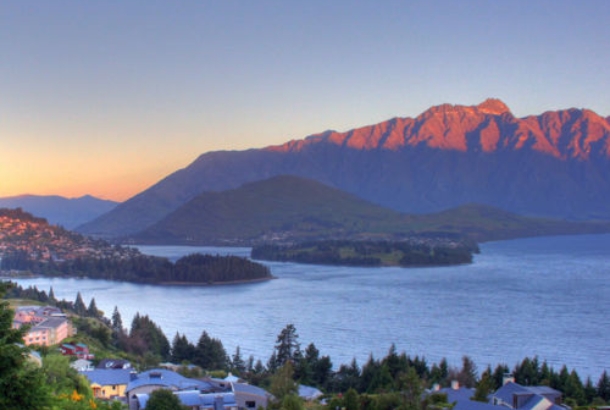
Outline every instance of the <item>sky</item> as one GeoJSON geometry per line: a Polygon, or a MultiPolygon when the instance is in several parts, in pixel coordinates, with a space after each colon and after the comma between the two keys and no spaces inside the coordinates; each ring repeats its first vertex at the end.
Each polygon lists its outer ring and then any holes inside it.
{"type": "Polygon", "coordinates": [[[475,105],[490,97],[502,99],[518,117],[567,108],[588,108],[604,116],[610,115],[610,1],[535,1],[449,0],[427,1],[230,0],[208,1],[97,1],[34,0],[0,2],[0,197],[28,194],[79,197],[87,194],[118,201],[126,200],[209,151],[261,148],[332,129],[344,131],[396,117],[415,117],[431,106],[443,104],[475,105]]]}

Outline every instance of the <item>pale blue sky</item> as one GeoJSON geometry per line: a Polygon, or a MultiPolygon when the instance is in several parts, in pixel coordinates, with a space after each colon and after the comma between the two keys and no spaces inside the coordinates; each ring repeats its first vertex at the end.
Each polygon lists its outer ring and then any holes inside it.
{"type": "Polygon", "coordinates": [[[20,1],[0,3],[0,197],[25,193],[76,196],[88,193],[111,199],[125,199],[210,150],[264,147],[330,129],[342,131],[396,117],[414,117],[432,105],[445,103],[474,105],[489,97],[501,98],[518,117],[564,108],[589,108],[605,116],[610,115],[610,44],[610,1],[286,1],[20,1]]]}

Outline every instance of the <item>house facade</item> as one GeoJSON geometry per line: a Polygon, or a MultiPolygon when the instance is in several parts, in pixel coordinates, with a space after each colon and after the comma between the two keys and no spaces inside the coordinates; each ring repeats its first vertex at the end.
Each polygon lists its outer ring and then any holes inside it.
{"type": "Polygon", "coordinates": [[[63,317],[51,317],[31,327],[24,337],[24,341],[26,345],[34,345],[49,346],[58,344],[65,339],[73,335],[73,329],[67,318],[63,317]]]}
{"type": "Polygon", "coordinates": [[[132,371],[129,369],[95,369],[91,370],[83,371],[78,372],[83,375],[88,379],[94,395],[94,397],[102,399],[109,399],[124,398],[127,386],[132,378],[132,371]]]}
{"type": "Polygon", "coordinates": [[[74,330],[69,321],[59,308],[48,306],[25,306],[16,308],[12,326],[13,328],[18,329],[27,324],[32,326],[24,336],[23,340],[26,345],[34,345],[49,346],[61,343],[66,338],[74,334],[74,330]]]}
{"type": "Polygon", "coordinates": [[[89,352],[88,346],[82,343],[74,344],[65,343],[61,345],[59,349],[62,354],[66,356],[74,356],[80,359],[84,359],[88,360],[93,358],[95,356],[89,352]]]}

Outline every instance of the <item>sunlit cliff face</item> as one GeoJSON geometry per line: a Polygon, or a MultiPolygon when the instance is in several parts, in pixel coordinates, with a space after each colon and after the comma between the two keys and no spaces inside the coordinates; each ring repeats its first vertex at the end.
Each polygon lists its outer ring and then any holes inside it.
{"type": "Polygon", "coordinates": [[[476,106],[465,106],[445,104],[431,108],[415,118],[396,118],[374,125],[367,126],[344,132],[329,131],[300,140],[291,141],[279,146],[268,147],[268,150],[282,152],[300,151],[311,145],[323,143],[361,150],[372,150],[376,149],[397,150],[407,146],[424,146],[445,150],[491,152],[502,150],[518,150],[528,148],[562,159],[575,158],[586,160],[592,155],[610,157],[610,125],[608,120],[589,110],[570,109],[521,118],[514,117],[507,106],[501,100],[489,99],[476,106]]]}

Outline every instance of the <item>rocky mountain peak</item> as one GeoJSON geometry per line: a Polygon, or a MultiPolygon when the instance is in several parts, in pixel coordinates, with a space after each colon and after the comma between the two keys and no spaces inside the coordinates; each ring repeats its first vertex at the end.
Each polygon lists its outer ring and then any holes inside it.
{"type": "Polygon", "coordinates": [[[506,104],[499,99],[489,98],[480,104],[476,106],[480,112],[493,115],[500,115],[506,113],[510,113],[510,110],[506,104]]]}

